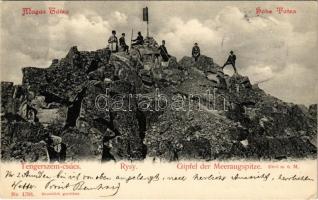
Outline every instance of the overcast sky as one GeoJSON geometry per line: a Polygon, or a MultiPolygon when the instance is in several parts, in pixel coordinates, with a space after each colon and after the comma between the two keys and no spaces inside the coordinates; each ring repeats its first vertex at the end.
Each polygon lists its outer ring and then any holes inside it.
{"type": "MultiPolygon", "coordinates": [[[[130,40],[132,28],[135,36],[137,31],[146,32],[146,25],[142,20],[142,8],[148,5],[150,14],[150,34],[158,41],[165,40],[169,53],[180,59],[185,55],[190,56],[193,43],[198,41],[202,54],[213,58],[215,62],[221,65],[225,62],[229,51],[233,50],[237,56],[237,67],[240,74],[249,76],[253,83],[261,82],[260,87],[272,95],[289,102],[304,104],[318,103],[318,89],[316,85],[318,81],[317,56],[317,2],[236,2],[232,1],[222,2],[206,1],[192,2],[170,1],[146,2],[131,2],[127,1],[119,2],[51,2],[47,3],[39,2],[21,2],[1,2],[1,80],[10,81],[21,83],[22,77],[21,68],[29,66],[40,67],[48,67],[52,59],[65,57],[71,46],[78,46],[78,50],[93,50],[104,48],[112,29],[119,33],[126,32],[126,40],[130,40]],[[61,8],[69,11],[69,15],[46,15],[22,16],[22,7],[46,10],[50,7],[61,8]],[[296,14],[282,15],[277,14],[275,10],[278,6],[296,10],[296,14]],[[275,11],[271,14],[264,14],[257,17],[255,13],[256,7],[275,11]]],[[[225,72],[231,73],[230,65],[225,72]]]]}

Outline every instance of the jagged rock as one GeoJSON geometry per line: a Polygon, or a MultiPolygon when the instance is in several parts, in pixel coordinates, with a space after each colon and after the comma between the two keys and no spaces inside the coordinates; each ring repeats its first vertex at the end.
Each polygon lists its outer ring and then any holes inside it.
{"type": "Polygon", "coordinates": [[[266,116],[269,120],[268,126],[266,128],[266,134],[273,136],[285,135],[286,129],[290,129],[288,136],[299,136],[303,133],[300,132],[305,130],[307,135],[312,136],[316,134],[316,126],[314,120],[306,117],[302,111],[298,106],[294,105],[289,105],[278,100],[274,98],[265,101],[259,102],[255,105],[258,109],[257,116],[266,116]]]}
{"type": "Polygon", "coordinates": [[[37,116],[39,122],[46,126],[51,125],[52,125],[63,128],[62,127],[66,124],[65,123],[67,116],[67,107],[62,106],[58,108],[46,109],[38,109],[37,116]]]}
{"type": "Polygon", "coordinates": [[[23,68],[23,84],[28,85],[30,90],[36,92],[36,95],[42,95],[49,99],[48,101],[69,102],[73,102],[76,98],[78,93],[83,90],[86,85],[88,81],[88,76],[89,72],[93,71],[108,64],[109,56],[108,52],[105,50],[101,50],[94,52],[82,52],[78,51],[76,47],[72,47],[66,57],[61,59],[57,64],[48,68],[41,69],[35,68],[23,68]]]}
{"type": "Polygon", "coordinates": [[[301,158],[305,157],[309,155],[315,155],[318,149],[308,141],[301,138],[293,137],[275,138],[259,137],[255,137],[249,140],[248,148],[246,153],[248,157],[255,158],[272,158],[276,159],[292,157],[301,158]]]}
{"type": "Polygon", "coordinates": [[[49,161],[48,153],[47,150],[46,143],[43,141],[36,143],[20,141],[11,145],[10,146],[10,150],[8,151],[2,152],[2,159],[8,161],[13,161],[32,162],[36,162],[34,161],[41,162],[45,162],[49,161]]]}
{"type": "MultiPolygon", "coordinates": [[[[67,113],[67,107],[58,103],[53,102],[49,103],[47,103],[45,97],[43,96],[35,96],[30,102],[29,104],[32,108],[36,110],[36,117],[39,122],[44,125],[47,126],[51,124],[61,127],[65,125],[64,122],[66,121],[67,113]]],[[[19,108],[22,109],[22,113],[25,108],[19,108]]],[[[25,116],[25,114],[21,114],[21,116],[25,116]]],[[[25,117],[25,119],[29,118],[25,117]]]]}
{"type": "Polygon", "coordinates": [[[139,115],[137,115],[138,110],[137,100],[135,96],[131,96],[128,94],[135,94],[135,90],[134,86],[130,83],[126,81],[117,81],[112,83],[110,88],[110,92],[112,99],[112,106],[110,110],[112,116],[114,129],[118,132],[121,139],[115,139],[110,141],[113,147],[113,153],[115,157],[119,157],[123,159],[139,160],[144,158],[146,153],[143,144],[143,135],[141,127],[142,120],[139,115]],[[119,105],[120,109],[115,109],[115,105],[117,105],[118,99],[121,105],[119,105]],[[118,151],[114,150],[118,147],[118,151]],[[116,96],[120,98],[115,98],[116,96]]]}
{"type": "Polygon", "coordinates": [[[17,159],[15,160],[32,161],[44,161],[48,160],[46,153],[46,147],[40,141],[44,139],[45,135],[45,131],[43,131],[43,126],[39,123],[35,123],[25,122],[22,118],[17,121],[17,116],[13,118],[2,118],[1,131],[1,152],[3,160],[12,160],[17,159]]]}
{"type": "Polygon", "coordinates": [[[89,80],[105,81],[106,79],[111,81],[114,80],[115,71],[115,67],[112,65],[108,64],[108,65],[103,66],[99,68],[94,71],[93,71],[88,74],[89,78],[89,80]]]}
{"type": "Polygon", "coordinates": [[[181,69],[182,71],[183,68],[182,67],[178,62],[176,57],[172,56],[171,56],[169,60],[168,67],[168,68],[172,68],[181,69]]]}
{"type": "Polygon", "coordinates": [[[115,159],[142,159],[144,156],[141,131],[139,125],[141,122],[138,121],[137,110],[137,104],[136,97],[132,94],[135,94],[135,89],[132,83],[122,80],[119,80],[109,83],[98,82],[92,85],[86,90],[86,94],[83,99],[79,120],[78,118],[77,125],[80,131],[88,132],[92,129],[98,130],[99,138],[110,137],[112,136],[105,134],[109,128],[119,138],[115,138],[109,141],[112,145],[111,151],[115,159]],[[96,108],[96,101],[98,101],[98,105],[96,108]],[[102,95],[104,96],[97,96],[102,95]]]}
{"type": "Polygon", "coordinates": [[[136,63],[128,56],[125,54],[115,54],[110,57],[110,61],[109,61],[114,67],[114,80],[122,80],[127,81],[134,85],[136,90],[135,92],[138,93],[143,93],[145,90],[142,80],[143,79],[141,71],[147,71],[145,70],[141,70],[140,67],[141,67],[138,62],[136,63]]]}
{"type": "Polygon", "coordinates": [[[227,88],[229,83],[228,79],[229,79],[228,77],[224,75],[223,71],[219,70],[215,68],[214,69],[206,71],[205,74],[206,74],[206,78],[216,84],[216,87],[221,89],[225,89],[227,88]]]}
{"type": "Polygon", "coordinates": [[[144,45],[147,46],[154,47],[158,47],[159,46],[156,40],[152,37],[146,37],[144,40],[144,45]]]}
{"type": "Polygon", "coordinates": [[[44,133],[42,124],[38,123],[22,122],[12,122],[7,124],[9,127],[8,132],[4,134],[5,137],[9,137],[11,142],[19,141],[23,141],[38,142],[44,138],[45,132],[44,133]]]}
{"type": "Polygon", "coordinates": [[[107,127],[107,123],[110,123],[109,101],[108,101],[110,97],[109,88],[110,87],[109,83],[91,81],[86,91],[82,101],[79,116],[76,123],[78,129],[83,132],[88,132],[92,128],[98,129],[101,133],[105,132],[109,125],[107,127]]]}
{"type": "Polygon", "coordinates": [[[317,104],[313,104],[309,106],[309,111],[310,115],[314,117],[314,119],[318,120],[317,119],[317,104]]]}
{"type": "Polygon", "coordinates": [[[4,160],[42,161],[50,160],[54,161],[90,159],[103,161],[132,160],[143,160],[146,156],[165,160],[200,159],[204,160],[238,158],[268,159],[301,158],[315,156],[317,149],[317,105],[311,105],[308,110],[305,106],[284,102],[267,94],[256,85],[251,85],[249,78],[238,74],[231,76],[224,74],[221,68],[212,59],[202,54],[196,63],[191,57],[184,57],[179,63],[173,55],[164,66],[159,63],[160,57],[156,41],[152,38],[145,38],[145,44],[134,47],[128,56],[125,52],[111,53],[108,48],[95,51],[78,51],[77,47],[72,47],[65,58],[52,60],[52,64],[47,68],[28,67],[23,69],[23,82],[21,86],[8,82],[1,82],[1,154],[4,160]],[[32,110],[34,116],[30,118],[27,107],[32,110]],[[56,138],[57,144],[50,142],[53,136],[56,138]]]}
{"type": "Polygon", "coordinates": [[[50,67],[54,67],[58,65],[59,61],[58,59],[53,59],[51,64],[50,67]]]}
{"type": "Polygon", "coordinates": [[[142,69],[140,71],[139,69],[139,74],[138,74],[141,79],[143,87],[144,87],[147,92],[150,91],[152,91],[154,88],[154,77],[152,75],[151,71],[142,69]]]}
{"type": "Polygon", "coordinates": [[[221,116],[204,111],[182,112],[176,112],[168,111],[159,117],[158,121],[152,125],[152,127],[146,131],[146,137],[144,142],[147,146],[148,152],[147,156],[168,160],[189,159],[194,158],[199,159],[210,160],[210,159],[227,155],[230,150],[234,142],[231,138],[229,132],[232,129],[236,129],[234,123],[221,116]]]}
{"type": "Polygon", "coordinates": [[[249,88],[248,89],[252,87],[252,86],[248,78],[249,77],[238,75],[240,74],[234,74],[233,76],[229,78],[229,83],[228,87],[231,91],[239,93],[241,91],[239,90],[243,90],[247,88],[249,88]]]}
{"type": "Polygon", "coordinates": [[[161,72],[161,78],[156,80],[157,86],[160,88],[166,87],[172,85],[178,85],[182,83],[186,78],[186,77],[183,71],[179,69],[175,68],[166,68],[168,69],[163,69],[161,72]]]}
{"type": "Polygon", "coordinates": [[[66,161],[83,160],[99,160],[99,162],[102,158],[103,146],[103,136],[98,133],[96,134],[92,132],[88,133],[80,132],[78,129],[74,128],[69,128],[63,132],[61,137],[62,137],[63,142],[66,146],[66,161]]]}
{"type": "Polygon", "coordinates": [[[24,88],[20,85],[13,85],[13,82],[1,82],[1,112],[2,114],[7,113],[17,113],[21,104],[25,98],[25,88],[24,88]]]}
{"type": "Polygon", "coordinates": [[[6,113],[13,112],[13,97],[14,89],[13,82],[1,82],[1,113],[6,113]]]}
{"type": "Polygon", "coordinates": [[[183,69],[188,69],[191,67],[197,68],[198,69],[204,72],[211,70],[216,67],[216,66],[213,61],[213,59],[204,55],[201,55],[198,59],[196,63],[192,57],[185,56],[179,61],[179,65],[183,67],[183,69]]]}
{"type": "Polygon", "coordinates": [[[220,82],[217,76],[217,73],[215,73],[211,71],[209,71],[208,73],[207,71],[207,76],[208,80],[212,81],[217,84],[220,82]]]}
{"type": "Polygon", "coordinates": [[[26,86],[30,90],[39,93],[41,85],[47,83],[46,78],[45,73],[46,75],[46,69],[33,67],[27,67],[22,69],[23,78],[22,80],[22,84],[26,86]]]}

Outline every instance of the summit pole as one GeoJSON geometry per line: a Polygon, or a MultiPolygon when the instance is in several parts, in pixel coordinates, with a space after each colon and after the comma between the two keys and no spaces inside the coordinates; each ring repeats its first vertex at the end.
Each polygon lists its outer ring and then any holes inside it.
{"type": "Polygon", "coordinates": [[[144,7],[146,8],[143,8],[143,21],[146,21],[147,23],[147,39],[149,36],[149,18],[148,11],[148,7],[144,7]]]}
{"type": "Polygon", "coordinates": [[[149,19],[147,22],[147,38],[149,38],[149,19]]]}
{"type": "Polygon", "coordinates": [[[133,38],[133,30],[132,28],[131,37],[130,49],[132,49],[132,45],[133,41],[132,42],[133,38]]]}

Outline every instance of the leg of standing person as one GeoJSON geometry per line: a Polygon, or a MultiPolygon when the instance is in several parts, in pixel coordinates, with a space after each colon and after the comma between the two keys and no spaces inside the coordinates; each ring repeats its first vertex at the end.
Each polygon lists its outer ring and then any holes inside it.
{"type": "Polygon", "coordinates": [[[129,51],[129,47],[130,46],[126,45],[126,49],[125,49],[128,54],[129,51]]]}
{"type": "Polygon", "coordinates": [[[235,66],[235,62],[234,62],[232,63],[231,63],[235,73],[237,73],[237,70],[235,66]]]}
{"type": "Polygon", "coordinates": [[[222,67],[222,71],[224,69],[227,64],[228,66],[228,62],[225,62],[223,66],[222,67]]]}

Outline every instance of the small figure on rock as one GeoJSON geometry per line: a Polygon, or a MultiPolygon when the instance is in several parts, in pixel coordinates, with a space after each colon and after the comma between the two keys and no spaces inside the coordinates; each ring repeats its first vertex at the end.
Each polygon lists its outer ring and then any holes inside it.
{"type": "Polygon", "coordinates": [[[132,40],[134,43],[131,44],[132,46],[141,45],[145,42],[144,41],[142,34],[141,36],[141,32],[138,32],[138,35],[136,39],[132,40]]]}
{"type": "MultiPolygon", "coordinates": [[[[26,96],[24,100],[23,100],[19,109],[19,112],[20,116],[21,116],[29,122],[34,123],[39,121],[38,117],[37,116],[38,111],[32,103],[36,97],[35,96],[34,92],[27,90],[26,96]]],[[[29,90],[29,87],[28,88],[29,90]]]]}
{"type": "Polygon", "coordinates": [[[126,44],[125,39],[125,33],[122,33],[122,36],[119,40],[119,44],[120,46],[123,50],[125,52],[128,54],[129,46],[126,44]]]}
{"type": "Polygon", "coordinates": [[[103,141],[103,149],[102,158],[102,162],[115,161],[115,159],[113,155],[111,153],[112,145],[113,144],[109,141],[115,138],[116,137],[116,133],[115,133],[108,128],[107,128],[106,132],[106,136],[104,136],[103,141]]]}
{"type": "Polygon", "coordinates": [[[113,29],[112,34],[109,38],[108,41],[110,50],[112,51],[110,52],[118,52],[118,40],[116,36],[116,31],[114,30],[113,29]]]}
{"type": "Polygon", "coordinates": [[[37,110],[33,107],[29,105],[31,104],[27,104],[27,116],[26,116],[29,122],[33,123],[38,122],[37,114],[37,110]]]}
{"type": "Polygon", "coordinates": [[[169,60],[171,56],[169,55],[167,50],[165,46],[165,40],[162,40],[162,45],[159,46],[160,54],[162,58],[163,61],[165,62],[169,61],[169,60]]]}
{"type": "Polygon", "coordinates": [[[49,157],[50,162],[58,161],[62,162],[65,161],[66,155],[66,145],[62,142],[62,138],[58,136],[52,135],[54,134],[46,133],[44,141],[46,142],[48,151],[49,157]]]}
{"type": "Polygon", "coordinates": [[[192,49],[192,56],[195,60],[196,61],[197,61],[200,55],[200,49],[198,45],[198,43],[195,43],[193,48],[192,49]]]}
{"type": "Polygon", "coordinates": [[[222,67],[222,71],[226,65],[232,65],[234,70],[235,74],[237,74],[237,71],[235,66],[236,56],[232,50],[231,49],[230,54],[227,60],[223,66],[222,67]]]}

